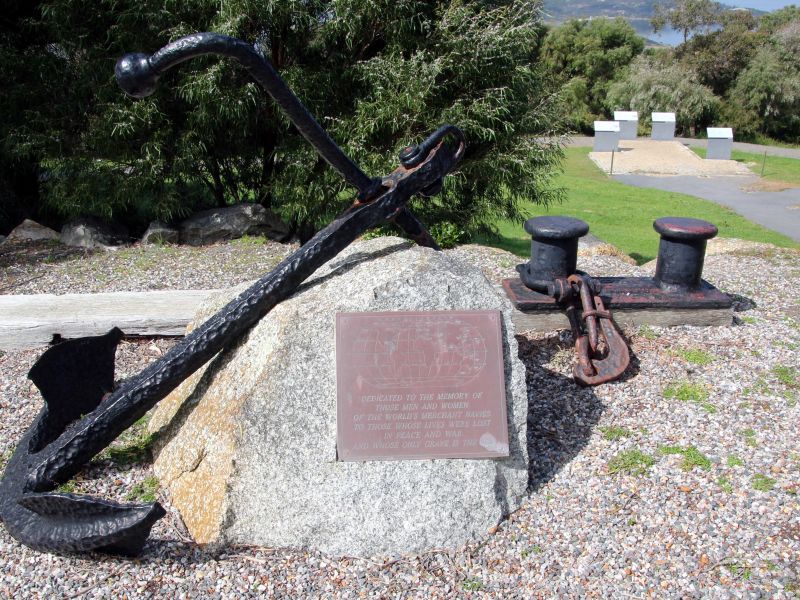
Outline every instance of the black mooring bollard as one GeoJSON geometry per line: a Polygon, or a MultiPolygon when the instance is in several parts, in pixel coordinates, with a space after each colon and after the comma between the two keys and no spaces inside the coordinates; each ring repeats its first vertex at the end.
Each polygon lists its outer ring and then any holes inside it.
{"type": "Polygon", "coordinates": [[[655,278],[657,285],[663,290],[688,291],[697,289],[700,284],[706,248],[707,240],[717,236],[718,228],[711,223],[700,219],[673,217],[665,217],[655,220],[652,227],[661,235],[655,278]]]}
{"type": "Polygon", "coordinates": [[[523,227],[532,237],[530,262],[517,266],[522,282],[530,289],[545,293],[552,293],[553,280],[566,278],[576,272],[578,239],[588,233],[589,227],[587,223],[579,219],[561,216],[545,216],[529,219],[523,227]]]}

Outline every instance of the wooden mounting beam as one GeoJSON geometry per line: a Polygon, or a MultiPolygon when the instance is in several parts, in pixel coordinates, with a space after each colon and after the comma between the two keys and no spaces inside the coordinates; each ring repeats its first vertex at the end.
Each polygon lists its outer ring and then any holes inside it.
{"type": "Polygon", "coordinates": [[[130,336],[183,336],[188,323],[194,316],[201,302],[215,294],[218,290],[173,290],[172,291],[120,292],[89,294],[72,294],[0,295],[0,351],[29,349],[44,346],[59,338],[65,339],[102,334],[116,326],[130,336]]]}

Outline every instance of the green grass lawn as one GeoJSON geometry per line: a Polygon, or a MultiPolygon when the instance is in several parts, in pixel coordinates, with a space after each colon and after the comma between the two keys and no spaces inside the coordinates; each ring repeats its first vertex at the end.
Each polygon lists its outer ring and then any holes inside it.
{"type": "MultiPolygon", "coordinates": [[[[792,158],[767,155],[765,165],[763,154],[745,152],[737,150],[733,150],[732,155],[732,159],[738,162],[744,163],[752,171],[757,175],[761,175],[762,165],[764,166],[764,172],[763,177],[765,180],[800,184],[800,160],[792,158]]],[[[690,149],[704,159],[706,155],[706,149],[694,147],[690,149]]]]}
{"type": "MultiPolygon", "coordinates": [[[[687,195],[634,187],[614,181],[596,167],[588,158],[589,148],[567,148],[563,173],[556,178],[555,185],[565,189],[564,202],[548,208],[523,200],[523,211],[528,218],[545,215],[565,215],[579,218],[590,224],[590,232],[619,248],[642,265],[657,256],[659,237],[652,227],[654,219],[666,216],[694,217],[710,221],[717,225],[721,236],[770,243],[784,247],[800,247],[789,238],[747,220],[730,210],[714,203],[687,195]]],[[[499,239],[475,238],[475,242],[506,249],[520,256],[528,256],[530,251],[530,237],[525,233],[522,222],[498,221],[497,225],[500,235],[499,239]]]]}

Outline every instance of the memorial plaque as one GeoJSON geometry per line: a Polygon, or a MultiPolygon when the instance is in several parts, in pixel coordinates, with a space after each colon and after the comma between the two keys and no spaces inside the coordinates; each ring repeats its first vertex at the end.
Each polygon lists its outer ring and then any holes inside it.
{"type": "Polygon", "coordinates": [[[398,312],[338,313],[336,319],[337,413],[337,449],[339,461],[371,460],[454,458],[492,458],[509,456],[500,311],[443,311],[439,312],[398,312]]]}

